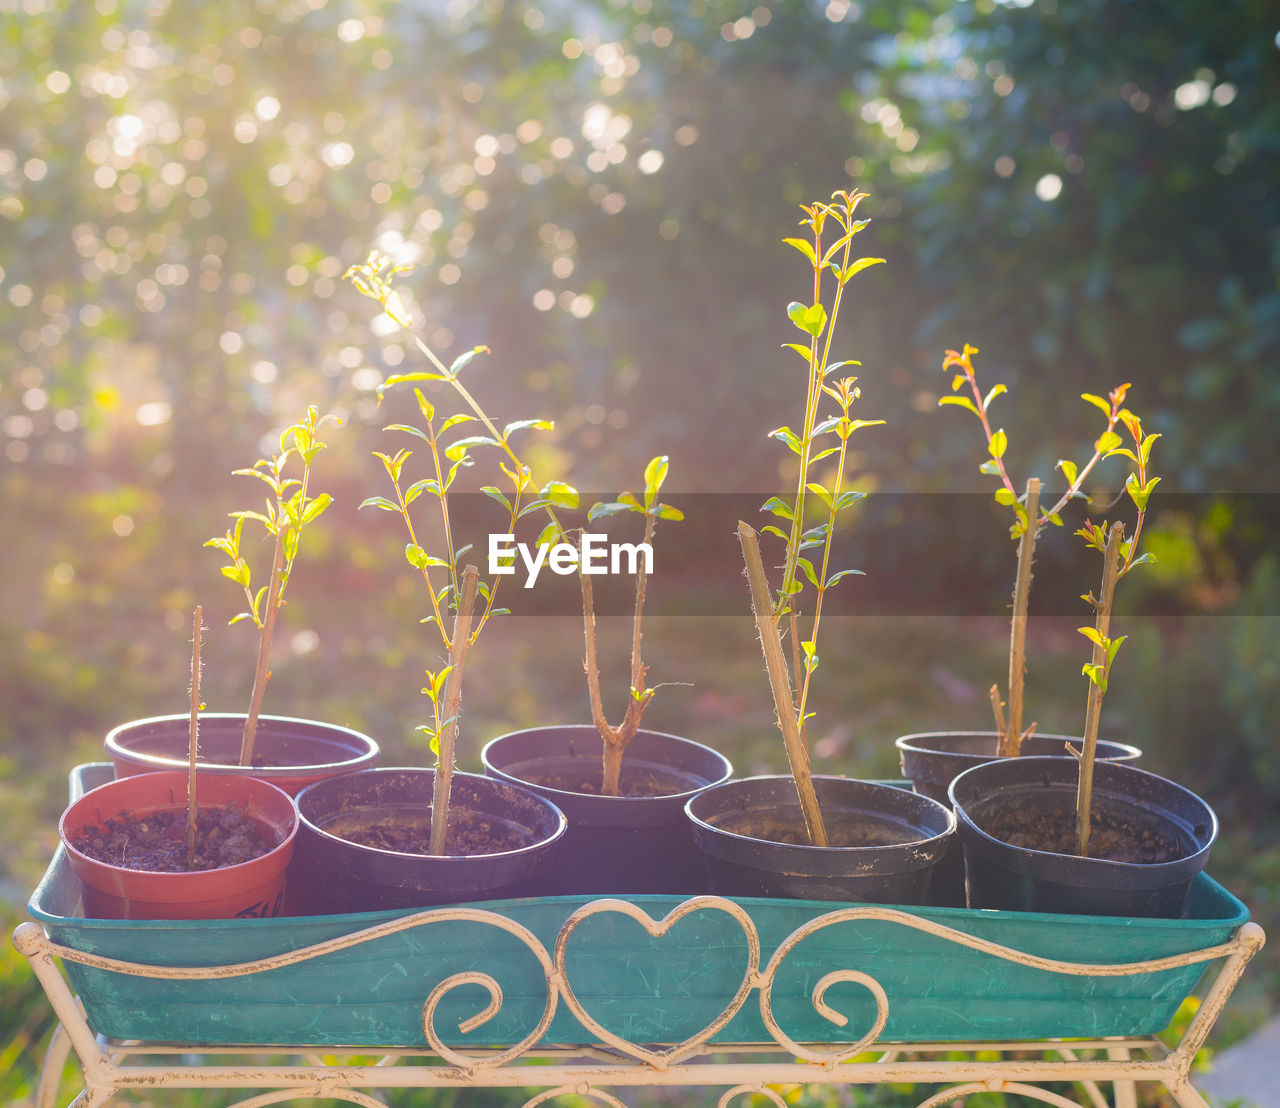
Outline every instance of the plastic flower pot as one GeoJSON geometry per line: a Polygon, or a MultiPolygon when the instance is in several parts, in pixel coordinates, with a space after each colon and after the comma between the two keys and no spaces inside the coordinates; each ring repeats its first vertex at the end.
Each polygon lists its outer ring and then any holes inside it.
{"type": "MultiPolygon", "coordinates": [[[[271,782],[294,796],[309,784],[327,777],[373,767],[379,756],[378,744],[370,737],[340,725],[295,718],[265,715],[259,718],[253,767],[238,765],[245,715],[241,713],[205,713],[200,716],[200,772],[202,776],[248,774],[271,782]]],[[[187,767],[188,714],[147,718],[123,724],[109,732],[104,743],[117,777],[187,767]]]]}
{"type": "Polygon", "coordinates": [[[569,725],[525,729],[497,737],[484,746],[481,755],[487,774],[530,790],[553,802],[567,816],[568,828],[538,886],[543,894],[701,893],[707,888],[704,871],[684,809],[687,801],[703,789],[728,779],[733,769],[726,757],[706,746],[678,736],[640,729],[624,754],[619,797],[599,795],[602,771],[601,739],[594,725],[569,725]]]}
{"type": "MultiPolygon", "coordinates": [[[[896,740],[903,777],[911,781],[915,791],[949,805],[947,790],[952,780],[965,769],[996,759],[997,732],[991,731],[967,731],[963,732],[932,732],[903,735],[896,740]]],[[[1069,744],[1079,751],[1082,740],[1077,737],[1035,734],[1022,741],[1022,756],[1070,756],[1065,748],[1069,744]]],[[[1098,741],[1097,760],[1121,762],[1133,762],[1141,756],[1140,748],[1118,742],[1098,741]]]]}
{"type": "Polygon", "coordinates": [[[72,845],[70,838],[81,829],[101,826],[108,820],[125,814],[140,818],[158,812],[186,812],[188,780],[185,773],[163,772],[138,775],[110,781],[86,793],[66,809],[59,823],[59,833],[81,887],[86,916],[98,918],[186,920],[273,916],[280,912],[285,875],[298,826],[297,813],[292,798],[273,784],[241,775],[197,775],[196,803],[199,810],[238,807],[254,822],[261,838],[275,844],[268,852],[250,861],[214,869],[185,872],[152,872],[111,865],[91,858],[72,845]]]}
{"type": "Polygon", "coordinates": [[[890,785],[826,776],[813,777],[831,846],[817,848],[806,841],[795,785],[790,776],[763,776],[717,785],[691,799],[686,806],[695,839],[706,860],[710,892],[732,896],[758,896],[918,905],[929,901],[932,871],[945,855],[956,830],[955,815],[934,800],[890,785]]]}
{"type": "Polygon", "coordinates": [[[526,790],[478,775],[454,773],[450,801],[450,828],[461,822],[497,830],[513,844],[489,853],[432,855],[415,851],[366,845],[345,836],[380,827],[429,828],[435,771],[419,768],[381,768],[330,778],[307,787],[297,798],[301,823],[295,872],[305,885],[298,901],[316,914],[427,906],[532,895],[536,876],[547,865],[566,826],[565,817],[552,803],[526,790]]]}
{"type": "Polygon", "coordinates": [[[1130,765],[1101,762],[1094,764],[1091,845],[1102,840],[1102,827],[1115,826],[1116,834],[1140,845],[1164,842],[1174,847],[1174,857],[1156,861],[1117,860],[1104,856],[1105,840],[1090,858],[1038,847],[1030,843],[1005,841],[1003,828],[1011,818],[1024,816],[1074,825],[1078,767],[1072,758],[1019,757],[990,762],[967,770],[953,781],[950,790],[963,848],[970,907],[1115,916],[1181,918],[1193,878],[1205,868],[1218,828],[1217,816],[1203,800],[1182,786],[1130,765]]]}

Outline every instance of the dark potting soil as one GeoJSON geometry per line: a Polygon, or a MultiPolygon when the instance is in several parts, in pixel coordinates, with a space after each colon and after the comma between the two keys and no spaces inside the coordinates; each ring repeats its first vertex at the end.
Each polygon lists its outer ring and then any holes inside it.
{"type": "MultiPolygon", "coordinates": [[[[713,820],[716,827],[729,833],[776,843],[792,845],[811,845],[811,840],[801,819],[772,814],[757,810],[730,814],[713,820]]],[[[823,821],[828,837],[828,845],[832,847],[872,847],[897,845],[928,837],[900,824],[858,818],[837,820],[828,818],[823,821]]]]}
{"type": "MultiPolygon", "coordinates": [[[[688,778],[662,774],[658,771],[623,767],[618,795],[631,798],[649,798],[667,796],[689,791],[693,788],[688,778]]],[[[601,795],[602,771],[598,764],[590,769],[536,773],[522,772],[521,776],[530,783],[546,788],[589,795],[601,795]]]]}
{"type": "Polygon", "coordinates": [[[102,826],[82,828],[70,835],[71,843],[83,853],[105,864],[150,872],[187,872],[215,869],[245,863],[265,854],[278,845],[272,838],[264,837],[257,824],[239,807],[200,809],[197,814],[194,860],[190,866],[187,861],[187,809],[161,810],[143,814],[126,813],[108,820],[102,826]]]}
{"type": "MultiPolygon", "coordinates": [[[[1094,858],[1134,864],[1154,864],[1176,860],[1186,855],[1187,850],[1179,837],[1137,810],[1113,808],[1095,804],[1092,809],[1088,855],[1094,858]]],[[[980,808],[974,814],[974,820],[988,834],[1015,847],[1072,855],[1076,853],[1076,815],[1074,806],[1036,804],[1005,804],[980,808]]]]}
{"type": "MultiPolygon", "coordinates": [[[[402,853],[430,855],[431,815],[429,806],[378,806],[373,814],[358,809],[337,815],[322,824],[323,829],[332,835],[363,846],[402,853]]],[[[450,813],[444,854],[454,856],[471,856],[501,853],[526,847],[533,843],[533,837],[521,827],[481,813],[454,807],[450,813]]]]}

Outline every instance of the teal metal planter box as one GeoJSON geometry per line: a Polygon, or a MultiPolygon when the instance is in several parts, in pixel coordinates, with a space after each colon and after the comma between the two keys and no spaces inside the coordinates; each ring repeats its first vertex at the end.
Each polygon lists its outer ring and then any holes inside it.
{"type": "Polygon", "coordinates": [[[1213,956],[1173,963],[1228,942],[1249,916],[1243,904],[1206,875],[1195,880],[1186,919],[1136,919],[781,900],[632,896],[623,901],[576,896],[500,901],[441,909],[217,921],[122,921],[79,918],[77,885],[61,850],[30,901],[30,911],[57,945],[93,1031],[115,1038],[200,1045],[403,1047],[610,1043],[819,1043],[1019,1040],[1152,1035],[1164,1029],[1213,956]],[[88,964],[101,957],[148,967],[205,967],[167,980],[88,964]],[[1120,973],[1105,967],[1162,960],[1171,964],[1120,973]],[[1064,972],[1061,962],[1091,963],[1064,972]]]}

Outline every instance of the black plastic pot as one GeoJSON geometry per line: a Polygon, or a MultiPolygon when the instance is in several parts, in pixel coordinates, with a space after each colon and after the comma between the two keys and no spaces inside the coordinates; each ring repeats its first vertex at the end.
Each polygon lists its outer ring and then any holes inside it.
{"type": "MultiPolygon", "coordinates": [[[[996,759],[997,734],[993,731],[970,731],[966,732],[933,732],[904,735],[896,740],[903,777],[911,781],[915,790],[944,804],[949,804],[947,790],[952,780],[967,769],[996,759]]],[[[1079,750],[1082,740],[1077,737],[1035,734],[1025,739],[1022,745],[1022,756],[1069,756],[1065,746],[1069,743],[1079,750]]],[[[1131,762],[1141,756],[1139,748],[1118,742],[1098,741],[1097,760],[1131,762]]]]}
{"type": "Polygon", "coordinates": [[[419,820],[428,820],[434,787],[434,771],[417,768],[383,768],[326,779],[306,788],[296,797],[301,821],[295,852],[295,870],[306,891],[298,900],[309,913],[331,913],[425,906],[533,895],[535,875],[546,865],[567,821],[552,803],[516,786],[477,775],[454,773],[451,791],[451,811],[466,809],[493,825],[504,825],[523,834],[529,845],[492,854],[449,856],[416,854],[368,847],[342,838],[324,829],[338,817],[383,816],[406,812],[419,820]]]}
{"type": "Polygon", "coordinates": [[[698,847],[705,854],[710,892],[733,896],[758,896],[918,905],[929,902],[932,869],[944,856],[955,833],[955,817],[947,808],[928,798],[901,788],[844,778],[817,776],[813,779],[828,836],[833,843],[859,842],[867,845],[833,845],[826,848],[772,839],[780,827],[802,828],[802,818],[794,784],[790,776],[765,776],[724,783],[697,795],[686,806],[698,847]]]}
{"type": "Polygon", "coordinates": [[[602,742],[594,725],[574,725],[525,729],[494,738],[482,749],[482,760],[488,775],[525,787],[552,801],[568,818],[568,829],[556,849],[554,860],[540,880],[541,891],[548,894],[698,893],[705,891],[705,874],[683,809],[692,795],[731,776],[732,766],[720,753],[686,738],[640,729],[625,751],[619,789],[624,794],[652,784],[666,794],[612,797],[546,784],[580,780],[598,788],[602,775],[602,742]]]}
{"type": "Polygon", "coordinates": [[[950,791],[963,846],[970,907],[1115,916],[1181,918],[1191,882],[1205,866],[1218,829],[1215,813],[1202,799],[1181,786],[1133,766],[1103,762],[1095,763],[1092,810],[1095,821],[1107,812],[1161,835],[1177,839],[1184,853],[1174,860],[1148,863],[1124,862],[1038,850],[1003,842],[985,830],[996,811],[1016,805],[1036,810],[1075,810],[1078,768],[1074,758],[1018,757],[990,762],[967,770],[953,781],[950,791]]]}
{"type": "MultiPolygon", "coordinates": [[[[256,734],[254,766],[248,769],[238,764],[245,718],[243,713],[203,713],[200,717],[200,773],[214,775],[249,775],[272,783],[294,795],[313,782],[331,776],[372,767],[380,756],[378,744],[366,735],[340,725],[281,716],[260,715],[256,734]]],[[[116,778],[147,772],[187,769],[189,716],[184,714],[138,719],[110,730],[103,745],[114,764],[116,778]]]]}

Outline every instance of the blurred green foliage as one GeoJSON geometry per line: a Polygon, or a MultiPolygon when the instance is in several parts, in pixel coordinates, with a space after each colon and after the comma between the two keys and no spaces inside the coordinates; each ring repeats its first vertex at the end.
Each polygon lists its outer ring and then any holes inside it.
{"type": "MultiPolygon", "coordinates": [[[[890,260],[846,307],[867,401],[890,425],[853,463],[859,485],[912,494],[979,490],[970,436],[936,411],[943,349],[971,342],[984,350],[984,375],[1016,394],[1018,424],[1039,429],[1018,469],[1046,475],[1090,440],[1089,408],[1061,397],[1130,382],[1148,431],[1162,433],[1162,493],[1192,493],[1148,529],[1156,564],[1122,630],[1132,638],[1107,725],[1147,750],[1151,766],[1197,784],[1244,843],[1275,827],[1280,581],[1272,558],[1280,407],[1280,68],[1273,8],[1263,0],[812,1],[752,4],[725,0],[225,0],[0,0],[0,502],[6,538],[0,596],[0,801],[12,832],[0,848],[4,900],[19,906],[51,852],[69,766],[99,756],[103,731],[124,719],[182,709],[190,606],[206,604],[209,707],[239,711],[252,683],[252,635],[233,627],[207,539],[240,502],[231,471],[308,403],[347,417],[316,469],[334,496],[284,610],[265,710],[338,719],[370,730],[395,760],[413,757],[424,646],[415,588],[394,529],[355,507],[377,488],[381,427],[399,417],[395,397],[378,409],[375,388],[410,352],[339,277],[374,246],[419,268],[402,285],[425,337],[448,358],[480,341],[494,348],[474,386],[494,416],[545,415],[558,425],[536,468],[588,491],[619,487],[650,456],[668,454],[687,491],[776,493],[792,484],[764,437],[793,391],[785,304],[802,270],[778,240],[793,231],[795,205],[852,184],[868,189],[874,251],[890,260]]],[[[838,674],[813,741],[816,769],[891,775],[896,732],[988,725],[983,691],[1001,671],[1006,632],[996,609],[989,619],[835,617],[823,667],[838,674]]],[[[655,680],[693,681],[654,705],[648,723],[718,744],[743,772],[782,768],[743,591],[741,619],[650,617],[646,642],[655,680]]],[[[500,620],[477,660],[502,677],[468,690],[464,764],[493,733],[526,723],[587,718],[577,620],[500,620]]],[[[866,587],[933,596],[973,566],[1009,578],[1011,546],[960,546],[933,527],[926,497],[890,513],[865,544],[899,568],[866,587]]],[[[1033,621],[1027,709],[1045,730],[1078,730],[1083,707],[1073,619],[1033,621]]],[[[1268,922],[1277,920],[1275,851],[1226,850],[1214,870],[1268,922]]],[[[20,967],[4,959],[5,1042],[35,1041],[47,1027],[20,967]]],[[[713,581],[654,579],[653,604],[739,584],[732,559],[713,581]]],[[[601,617],[601,668],[625,674],[625,630],[601,617]]],[[[24,1096],[32,1052],[23,1052],[5,1095],[24,1096]]],[[[1046,544],[1037,567],[1043,586],[1062,556],[1046,544]]]]}

